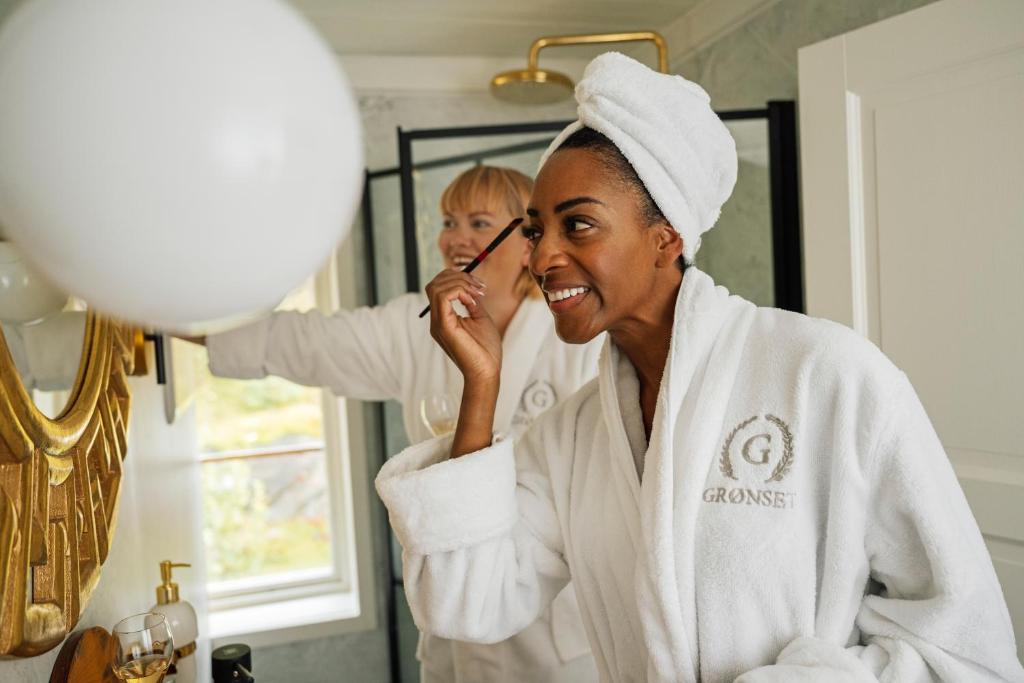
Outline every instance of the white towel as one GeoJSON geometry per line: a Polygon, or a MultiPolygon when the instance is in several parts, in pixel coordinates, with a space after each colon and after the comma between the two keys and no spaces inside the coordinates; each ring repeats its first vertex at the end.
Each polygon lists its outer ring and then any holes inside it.
{"type": "Polygon", "coordinates": [[[575,90],[579,120],[569,125],[551,144],[541,161],[541,166],[569,135],[584,127],[598,131],[610,139],[630,162],[655,202],[672,226],[684,239],[684,258],[691,264],[700,244],[700,236],[715,225],[722,206],[731,194],[736,181],[737,161],[735,142],[726,127],[711,108],[709,95],[698,85],[680,76],[659,73],[620,53],[610,52],[599,56],[590,63],[575,90]]]}

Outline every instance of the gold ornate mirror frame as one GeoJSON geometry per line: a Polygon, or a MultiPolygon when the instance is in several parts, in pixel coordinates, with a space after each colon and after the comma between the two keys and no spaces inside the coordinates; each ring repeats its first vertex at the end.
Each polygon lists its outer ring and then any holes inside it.
{"type": "Polygon", "coordinates": [[[115,528],[123,461],[126,455],[130,397],[126,377],[135,363],[135,329],[89,313],[86,323],[81,363],[67,404],[60,415],[52,420],[39,411],[23,384],[0,332],[0,658],[34,656],[58,646],[75,627],[99,578],[115,528]]]}

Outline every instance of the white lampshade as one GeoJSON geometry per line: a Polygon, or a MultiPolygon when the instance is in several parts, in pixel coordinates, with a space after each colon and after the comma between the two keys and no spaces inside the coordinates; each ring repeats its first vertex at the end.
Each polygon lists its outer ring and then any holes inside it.
{"type": "Polygon", "coordinates": [[[52,281],[106,314],[175,331],[202,332],[268,309],[325,262],[334,246],[346,235],[358,201],[362,178],[362,150],[358,111],[335,56],[299,14],[278,0],[121,0],[28,0],[7,20],[0,34],[0,213],[7,234],[52,281]]]}
{"type": "Polygon", "coordinates": [[[48,316],[61,311],[67,301],[68,296],[44,277],[26,261],[18,248],[10,242],[0,241],[0,321],[7,323],[29,324],[37,322],[48,316]]]}

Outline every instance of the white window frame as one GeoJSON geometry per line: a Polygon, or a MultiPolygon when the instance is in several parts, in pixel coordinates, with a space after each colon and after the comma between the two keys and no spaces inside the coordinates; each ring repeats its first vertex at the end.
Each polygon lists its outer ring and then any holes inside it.
{"type": "MultiPolygon", "coordinates": [[[[351,584],[349,572],[336,541],[342,527],[342,515],[335,511],[336,501],[341,500],[346,493],[331,486],[333,481],[330,464],[336,461],[325,442],[310,442],[282,447],[268,447],[218,452],[199,455],[201,465],[212,462],[239,461],[268,457],[295,457],[310,453],[323,452],[328,486],[330,536],[332,540],[332,554],[331,565],[326,569],[301,570],[265,576],[207,583],[207,596],[217,609],[228,609],[278,601],[274,596],[285,596],[295,598],[321,593],[327,590],[345,591],[350,589],[351,584]]],[[[327,401],[323,401],[322,415],[336,408],[327,401]]],[[[325,418],[323,428],[326,434],[330,429],[325,418]]]]}
{"type": "MultiPolygon", "coordinates": [[[[323,446],[329,498],[332,547],[332,568],[316,577],[312,572],[296,572],[285,575],[285,580],[273,582],[262,579],[242,580],[215,593],[209,593],[209,632],[214,647],[242,639],[251,647],[263,647],[378,628],[369,488],[366,484],[369,480],[366,442],[358,419],[349,420],[349,413],[360,409],[325,390],[321,390],[324,439],[323,446]]],[[[317,308],[326,314],[339,309],[338,264],[336,254],[314,278],[317,308]]],[[[232,454],[241,458],[266,456],[278,452],[291,453],[302,449],[291,446],[281,449],[260,449],[232,454]]],[[[225,454],[219,453],[199,461],[224,459],[225,454]]]]}

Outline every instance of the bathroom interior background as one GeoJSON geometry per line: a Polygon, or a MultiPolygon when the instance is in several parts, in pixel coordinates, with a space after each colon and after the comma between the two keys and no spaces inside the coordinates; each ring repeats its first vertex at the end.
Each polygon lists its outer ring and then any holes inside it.
{"type": "MultiPolygon", "coordinates": [[[[356,89],[363,120],[368,169],[385,168],[397,164],[396,127],[408,129],[572,119],[572,103],[535,107],[512,106],[495,101],[486,90],[488,76],[523,61],[528,41],[513,53],[497,56],[485,52],[486,37],[477,36],[443,46],[425,46],[428,57],[353,54],[342,45],[334,46],[356,89]],[[425,77],[401,71],[418,62],[425,77]]],[[[156,561],[185,552],[199,526],[196,510],[184,510],[177,519],[155,519],[147,514],[158,502],[173,499],[175,489],[196,486],[194,462],[195,423],[188,411],[170,427],[164,422],[161,392],[150,376],[132,379],[133,405],[130,443],[117,532],[100,582],[78,628],[97,624],[109,628],[119,619],[151,604],[158,577],[156,561]]],[[[669,69],[703,85],[718,110],[762,107],[770,99],[798,99],[796,49],[926,4],[928,0],[778,0],[749,4],[757,9],[713,40],[681,54],[673,53],[673,26],[637,26],[629,19],[632,2],[621,2],[620,21],[593,27],[593,31],[652,29],[665,33],[672,57],[669,69]]],[[[346,681],[376,683],[389,682],[388,643],[383,595],[389,586],[378,580],[378,627],[373,630],[254,649],[254,669],[260,681],[334,682],[343,670],[346,681]]],[[[742,183],[737,197],[724,209],[722,221],[730,229],[711,232],[702,247],[700,265],[741,293],[770,304],[757,289],[771,263],[761,261],[767,236],[756,208],[768,201],[763,151],[758,148],[758,134],[751,134],[748,148],[740,139],[742,183]]],[[[356,229],[339,256],[343,305],[352,306],[367,301],[363,244],[356,229]]],[[[57,650],[32,659],[0,661],[0,683],[43,683],[48,680],[57,650]]],[[[395,278],[397,288],[404,282],[398,230],[393,242],[377,243],[377,270],[395,278]]],[[[427,177],[418,191],[424,227],[436,219],[436,199],[447,179],[427,177]]],[[[205,601],[198,573],[180,573],[181,593],[201,608],[205,601]]],[[[353,402],[348,406],[350,423],[358,426],[370,419],[367,409],[353,402]]],[[[391,202],[383,195],[376,200],[395,211],[394,225],[399,226],[397,184],[391,202]]],[[[536,35],[571,32],[555,18],[536,35]]],[[[402,665],[403,681],[415,680],[415,664],[407,659],[402,665]]],[[[375,566],[386,573],[384,548],[374,547],[375,566]]],[[[551,18],[535,3],[523,7],[545,21],[551,18]]],[[[0,19],[16,2],[0,0],[0,19]]],[[[693,8],[694,2],[679,0],[678,5],[693,8]]],[[[355,485],[372,487],[372,477],[355,485]]],[[[296,3],[306,11],[317,3],[296,3]]],[[[380,14],[394,11],[378,3],[380,14]]],[[[565,59],[582,67],[584,59],[565,59]]],[[[532,162],[520,170],[533,173],[532,162]]],[[[403,624],[407,637],[412,624],[403,624]]]]}

